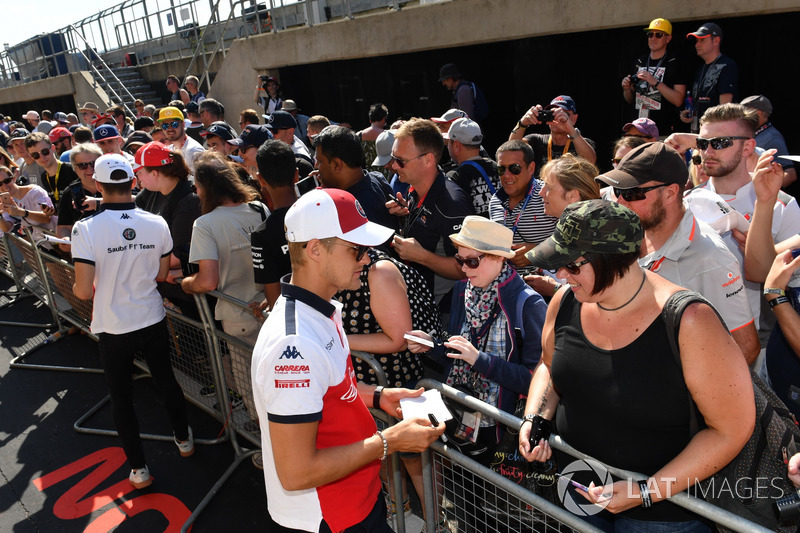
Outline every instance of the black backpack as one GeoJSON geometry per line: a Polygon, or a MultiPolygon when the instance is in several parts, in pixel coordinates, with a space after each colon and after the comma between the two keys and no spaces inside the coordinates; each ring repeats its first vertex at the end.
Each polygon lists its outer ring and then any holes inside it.
{"type": "Polygon", "coordinates": [[[489,114],[489,106],[483,91],[473,82],[467,82],[473,94],[474,100],[474,117],[470,117],[477,122],[481,122],[487,118],[489,114]]]}
{"type": "MultiPolygon", "coordinates": [[[[697,485],[693,491],[710,503],[772,530],[783,532],[797,531],[797,525],[779,524],[775,501],[797,491],[787,476],[788,459],[797,452],[800,441],[800,430],[792,413],[758,375],[751,372],[756,408],[756,419],[753,434],[738,455],[726,466],[706,480],[697,485]]],[[[681,369],[678,339],[681,316],[688,305],[695,302],[704,302],[714,309],[707,300],[697,293],[686,290],[673,294],[665,304],[662,314],[668,329],[674,330],[674,335],[670,337],[670,344],[677,363],[681,369]]],[[[702,418],[690,395],[690,432],[693,437],[701,428],[702,418]]],[[[728,530],[718,526],[719,531],[728,530]]]]}

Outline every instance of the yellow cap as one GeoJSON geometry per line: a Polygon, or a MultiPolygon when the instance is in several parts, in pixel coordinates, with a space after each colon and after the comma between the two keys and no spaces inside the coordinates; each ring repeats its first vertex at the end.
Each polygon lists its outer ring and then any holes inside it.
{"type": "Polygon", "coordinates": [[[158,121],[161,122],[169,120],[176,120],[174,119],[184,120],[183,113],[176,107],[171,106],[163,108],[159,111],[158,117],[158,121]]]}
{"type": "Polygon", "coordinates": [[[658,18],[651,21],[649,27],[645,28],[645,31],[660,31],[670,35],[672,34],[672,27],[671,23],[667,20],[662,18],[658,18]]]}

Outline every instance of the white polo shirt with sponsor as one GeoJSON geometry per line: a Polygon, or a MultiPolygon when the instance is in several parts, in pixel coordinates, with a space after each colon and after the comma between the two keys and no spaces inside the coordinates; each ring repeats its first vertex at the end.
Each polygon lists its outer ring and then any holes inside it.
{"type": "Polygon", "coordinates": [[[103,203],[97,213],[74,223],[71,236],[73,260],[94,266],[94,301],[91,328],[92,333],[122,334],[141,329],[159,322],[165,315],[163,300],[157,289],[156,278],[158,274],[161,258],[171,254],[173,245],[168,226],[163,218],[138,208],[132,203],[103,203]]]}
{"type": "Polygon", "coordinates": [[[334,301],[326,301],[305,289],[289,284],[287,275],[281,285],[282,293],[262,328],[254,348],[251,366],[254,400],[260,421],[264,472],[269,512],[275,521],[284,527],[317,532],[323,517],[333,531],[343,530],[363,520],[373,508],[380,489],[379,469],[380,461],[376,460],[338,480],[316,488],[293,491],[284,490],[278,477],[270,439],[269,422],[281,424],[319,422],[316,442],[317,450],[362,441],[375,433],[375,423],[366,406],[359,396],[348,343],[341,323],[341,303],[334,301]]]}
{"type": "Polygon", "coordinates": [[[728,249],[720,236],[707,224],[695,218],[691,211],[687,209],[678,227],[661,248],[639,259],[640,265],[676,284],[701,294],[708,299],[721,315],[730,331],[734,331],[753,322],[754,318],[744,288],[744,279],[740,265],[736,258],[728,249]]]}
{"type": "MultiPolygon", "coordinates": [[[[798,233],[800,226],[800,208],[794,198],[781,191],[775,204],[773,214],[772,235],[775,242],[780,242],[798,233]]],[[[713,191],[726,201],[729,206],[739,212],[748,220],[752,219],[756,198],[755,190],[751,182],[738,189],[735,195],[721,194],[716,191],[710,180],[699,187],[713,191]]],[[[771,331],[775,319],[771,316],[766,317],[767,321],[761,320],[762,296],[761,284],[745,280],[745,290],[759,331],[771,331]]],[[[744,258],[738,244],[729,232],[722,235],[723,240],[728,248],[742,265],[744,265],[744,258]]],[[[762,344],[765,339],[761,333],[762,344]]],[[[689,196],[693,192],[689,191],[689,196]]]]}

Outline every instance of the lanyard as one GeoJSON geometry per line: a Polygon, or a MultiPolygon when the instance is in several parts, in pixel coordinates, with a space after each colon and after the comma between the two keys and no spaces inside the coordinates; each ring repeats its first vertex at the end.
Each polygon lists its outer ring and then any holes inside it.
{"type": "MultiPolygon", "coordinates": [[[[526,196],[519,211],[512,228],[512,234],[517,233],[517,227],[522,214],[524,213],[525,209],[533,194],[535,186],[535,178],[531,177],[531,185],[529,191],[526,196]]],[[[509,209],[504,209],[504,225],[507,227],[506,221],[509,209]]],[[[534,215],[534,221],[537,219],[534,215]]],[[[521,234],[519,238],[522,238],[521,234]]]]}
{"type": "MultiPolygon", "coordinates": [[[[547,151],[547,161],[553,161],[552,150],[552,144],[553,142],[551,134],[548,140],[547,151]]],[[[571,139],[568,138],[567,142],[563,149],[562,155],[566,155],[568,153],[571,143],[571,139]]]]}
{"type": "Polygon", "coordinates": [[[48,187],[49,185],[53,194],[56,203],[59,199],[59,194],[57,184],[58,186],[58,180],[62,164],[59,160],[57,164],[57,169],[56,173],[54,177],[54,181],[52,185],[50,183],[50,175],[45,170],[45,176],[47,181],[48,187]]]}

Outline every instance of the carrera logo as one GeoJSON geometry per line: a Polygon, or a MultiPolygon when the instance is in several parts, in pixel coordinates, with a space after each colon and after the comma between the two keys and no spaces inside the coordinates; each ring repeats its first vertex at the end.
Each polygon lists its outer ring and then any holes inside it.
{"type": "Polygon", "coordinates": [[[723,284],[722,283],[722,287],[727,287],[731,285],[741,279],[741,276],[737,275],[735,277],[733,273],[728,273],[728,277],[729,279],[730,280],[723,284]]]}
{"type": "Polygon", "coordinates": [[[292,346],[287,346],[287,347],[279,358],[280,359],[296,359],[298,358],[303,359],[302,355],[297,351],[296,347],[292,346]]]}
{"type": "Polygon", "coordinates": [[[310,368],[306,365],[279,365],[274,368],[276,373],[310,373],[310,368]]]}
{"type": "Polygon", "coordinates": [[[310,379],[305,379],[303,380],[275,380],[275,387],[279,389],[310,388],[310,379]]]}

